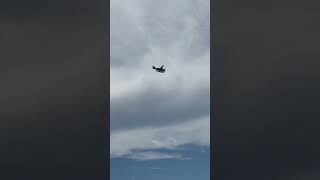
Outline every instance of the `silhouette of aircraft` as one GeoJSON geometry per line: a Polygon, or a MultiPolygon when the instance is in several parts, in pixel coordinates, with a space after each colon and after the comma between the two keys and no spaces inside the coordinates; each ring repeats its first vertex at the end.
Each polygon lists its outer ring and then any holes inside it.
{"type": "Polygon", "coordinates": [[[163,65],[159,68],[157,68],[153,66],[153,70],[154,68],[157,72],[164,73],[165,72],[165,68],[164,70],[163,67],[165,65],[163,65]]]}

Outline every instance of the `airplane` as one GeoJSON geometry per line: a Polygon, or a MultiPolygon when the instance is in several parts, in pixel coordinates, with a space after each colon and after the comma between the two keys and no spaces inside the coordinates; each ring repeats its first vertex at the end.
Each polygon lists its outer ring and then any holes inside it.
{"type": "Polygon", "coordinates": [[[164,73],[165,72],[165,68],[164,70],[163,67],[165,65],[163,65],[159,68],[157,68],[153,66],[153,70],[154,68],[157,72],[164,73]]]}

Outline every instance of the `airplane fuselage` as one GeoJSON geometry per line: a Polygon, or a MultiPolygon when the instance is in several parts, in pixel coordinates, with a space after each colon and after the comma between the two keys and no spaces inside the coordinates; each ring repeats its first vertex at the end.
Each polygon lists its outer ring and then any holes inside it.
{"type": "Polygon", "coordinates": [[[164,73],[165,71],[166,70],[162,68],[163,66],[161,68],[157,68],[153,66],[153,70],[154,68],[157,72],[164,73]]]}
{"type": "Polygon", "coordinates": [[[158,72],[163,73],[165,72],[165,69],[161,69],[159,68],[155,70],[158,72]]]}

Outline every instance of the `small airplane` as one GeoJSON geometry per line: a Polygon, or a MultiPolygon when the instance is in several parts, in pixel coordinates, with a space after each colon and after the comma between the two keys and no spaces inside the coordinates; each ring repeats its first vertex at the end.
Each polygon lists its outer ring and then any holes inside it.
{"type": "Polygon", "coordinates": [[[164,73],[165,72],[165,68],[164,70],[163,67],[165,65],[163,65],[159,68],[157,68],[153,66],[153,70],[154,68],[157,72],[164,73]]]}

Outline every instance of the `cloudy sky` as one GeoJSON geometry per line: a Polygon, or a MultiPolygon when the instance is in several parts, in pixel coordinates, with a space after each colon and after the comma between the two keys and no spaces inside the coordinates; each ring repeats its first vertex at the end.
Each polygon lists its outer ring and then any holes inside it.
{"type": "Polygon", "coordinates": [[[111,145],[111,176],[113,180],[125,178],[137,179],[164,178],[164,173],[168,179],[185,176],[181,172],[190,168],[197,169],[202,175],[197,177],[209,178],[210,112],[210,50],[209,44],[210,14],[209,0],[111,0],[111,86],[111,145]],[[153,64],[156,68],[162,65],[167,69],[165,74],[155,72],[152,68],[153,64]],[[162,170],[161,177],[155,173],[147,173],[162,170]],[[123,174],[123,169],[127,169],[128,173],[123,174]]]}

